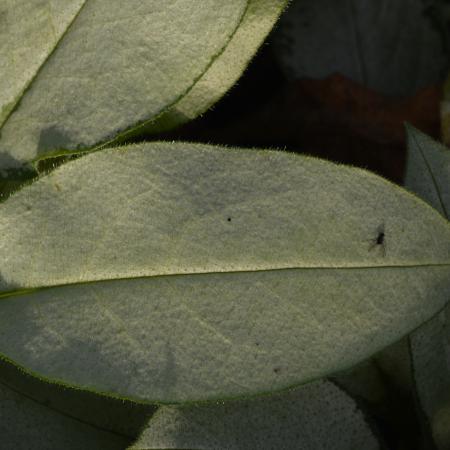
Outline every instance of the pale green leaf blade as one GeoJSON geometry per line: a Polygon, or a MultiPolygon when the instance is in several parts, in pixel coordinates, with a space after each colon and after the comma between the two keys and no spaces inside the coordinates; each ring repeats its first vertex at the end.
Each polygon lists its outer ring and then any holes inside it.
{"type": "MultiPolygon", "coordinates": [[[[410,335],[411,358],[418,399],[432,433],[435,444],[439,450],[447,449],[450,444],[450,366],[449,362],[450,348],[450,310],[448,305],[443,311],[410,335]]],[[[437,209],[444,217],[449,218],[450,204],[450,149],[410,126],[407,126],[408,152],[407,169],[405,179],[405,185],[437,209]]]]}
{"type": "Polygon", "coordinates": [[[267,9],[268,3],[257,0],[233,0],[225,2],[218,0],[142,1],[134,0],[125,2],[100,0],[45,2],[38,0],[13,2],[9,0],[0,6],[0,20],[7,25],[1,28],[0,38],[5,37],[4,51],[0,55],[0,67],[9,66],[5,75],[6,91],[0,99],[3,117],[0,127],[0,164],[3,169],[17,166],[25,162],[67,151],[86,150],[126,138],[142,130],[169,110],[178,119],[163,119],[173,125],[200,114],[229,89],[241,73],[284,7],[286,0],[275,0],[267,9]],[[22,78],[24,62],[14,65],[14,58],[18,59],[25,39],[34,42],[30,66],[22,78]],[[41,25],[58,21],[61,15],[58,32],[40,35],[36,21],[41,25]],[[29,15],[20,13],[29,7],[29,15]],[[17,83],[8,82],[15,76],[17,83]],[[33,33],[26,37],[31,26],[33,33]]]}
{"type": "Polygon", "coordinates": [[[0,383],[0,424],[1,448],[19,450],[106,450],[122,450],[132,442],[129,438],[99,429],[60,413],[51,408],[38,403],[20,394],[0,383]]]}
{"type": "Polygon", "coordinates": [[[32,81],[40,67],[51,54],[69,26],[76,17],[86,0],[57,0],[41,1],[19,0],[3,0],[0,7],[0,128],[18,102],[26,89],[32,81]]]}
{"type": "Polygon", "coordinates": [[[143,132],[150,133],[163,132],[193,119],[204,112],[223,96],[228,89],[235,84],[252,57],[260,46],[263,39],[270,31],[288,0],[249,0],[247,8],[238,27],[220,57],[216,58],[209,68],[184,96],[170,108],[153,121],[120,136],[116,141],[122,142],[135,134],[143,132]]]}
{"type": "Polygon", "coordinates": [[[178,407],[162,407],[153,417],[137,442],[131,446],[129,450],[166,449],[239,450],[254,449],[267,450],[272,449],[321,450],[325,449],[342,450],[362,449],[375,450],[381,447],[355,401],[331,382],[321,381],[294,390],[267,397],[213,404],[178,407]]]}
{"type": "Polygon", "coordinates": [[[0,206],[1,295],[0,302],[0,352],[28,370],[54,380],[147,401],[178,402],[236,396],[277,390],[348,368],[405,335],[443,307],[450,295],[450,226],[438,213],[409,193],[368,172],[282,152],[227,149],[191,144],[153,143],[98,152],[65,165],[18,192],[0,206]],[[382,222],[385,228],[385,247],[375,244],[382,222]]]}

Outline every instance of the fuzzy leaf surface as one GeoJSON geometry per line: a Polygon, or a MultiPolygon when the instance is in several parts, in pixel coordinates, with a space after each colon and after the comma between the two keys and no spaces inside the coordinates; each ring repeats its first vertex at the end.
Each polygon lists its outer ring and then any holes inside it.
{"type": "Polygon", "coordinates": [[[225,2],[218,0],[139,1],[75,0],[52,1],[32,0],[7,0],[0,5],[0,74],[0,153],[0,167],[4,170],[51,155],[78,150],[85,150],[123,140],[141,132],[148,126],[152,129],[170,128],[194,117],[208,108],[234,84],[284,8],[286,0],[232,0],[225,2]]]}
{"type": "Polygon", "coordinates": [[[436,211],[407,192],[366,171],[281,152],[234,149],[179,143],[152,143],[97,152],[64,165],[0,203],[0,353],[26,369],[45,378],[134,399],[172,403],[271,392],[351,367],[404,336],[442,308],[450,297],[450,226],[436,211]],[[385,236],[383,244],[376,244],[383,223],[385,236]]]}
{"type": "Polygon", "coordinates": [[[180,407],[162,407],[151,420],[139,439],[128,450],[170,449],[233,450],[259,449],[264,450],[274,449],[319,450],[325,449],[346,450],[361,448],[369,450],[380,450],[380,446],[365,418],[355,401],[332,383],[325,381],[321,381],[293,390],[271,396],[241,401],[232,401],[217,404],[180,407]]]}

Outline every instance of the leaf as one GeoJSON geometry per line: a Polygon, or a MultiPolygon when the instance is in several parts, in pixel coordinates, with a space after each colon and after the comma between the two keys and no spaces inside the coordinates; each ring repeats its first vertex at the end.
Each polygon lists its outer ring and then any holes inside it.
{"type": "Polygon", "coordinates": [[[407,127],[408,147],[408,152],[407,169],[405,175],[405,186],[416,193],[424,200],[441,213],[444,217],[449,218],[448,212],[450,204],[450,188],[448,183],[450,164],[450,158],[449,151],[446,147],[410,126],[407,127]]]}
{"type": "Polygon", "coordinates": [[[156,406],[129,402],[76,389],[67,388],[59,385],[46,383],[19,370],[13,365],[0,360],[0,385],[8,386],[14,392],[16,397],[22,395],[24,399],[50,409],[56,415],[61,415],[101,430],[119,435],[124,439],[134,440],[138,437],[146,422],[156,410],[156,406]]]}
{"type": "Polygon", "coordinates": [[[125,448],[131,441],[125,437],[101,430],[59,413],[19,394],[0,383],[0,429],[2,448],[18,450],[58,450],[62,449],[69,450],[97,450],[101,449],[118,450],[125,448]]]}
{"type": "Polygon", "coordinates": [[[150,421],[139,440],[129,450],[166,449],[198,449],[219,450],[272,449],[321,450],[327,448],[335,450],[368,449],[381,449],[364,417],[354,400],[330,382],[323,381],[310,384],[299,389],[285,392],[277,395],[236,402],[227,402],[220,404],[179,407],[162,407],[150,421]]]}
{"type": "MultiPolygon", "coordinates": [[[[410,335],[411,358],[413,366],[417,392],[419,403],[430,425],[437,449],[448,449],[450,445],[450,396],[450,368],[449,364],[450,346],[450,309],[447,305],[442,312],[410,335]]],[[[408,162],[405,180],[405,185],[437,209],[444,217],[449,218],[450,204],[450,151],[446,147],[408,125],[407,129],[408,141],[408,162]]]]}
{"type": "Polygon", "coordinates": [[[406,336],[399,341],[385,348],[368,360],[346,371],[333,376],[333,380],[348,393],[366,405],[372,416],[381,425],[389,448],[402,448],[410,450],[428,448],[423,446],[423,432],[420,421],[417,415],[416,400],[409,348],[409,340],[406,336]]]}
{"type": "Polygon", "coordinates": [[[217,101],[230,87],[234,85],[265,37],[269,32],[283,9],[289,0],[249,0],[247,9],[242,18],[239,26],[221,55],[214,62],[184,97],[170,109],[145,127],[145,133],[157,133],[169,130],[195,117],[204,112],[217,101]]]}
{"type": "Polygon", "coordinates": [[[63,38],[64,34],[83,6],[86,0],[66,0],[62,2],[47,2],[15,0],[4,0],[0,8],[0,41],[1,55],[0,64],[2,76],[0,80],[0,126],[4,122],[20,99],[22,93],[32,81],[36,74],[57,45],[59,40],[63,38]]]}
{"type": "Polygon", "coordinates": [[[223,2],[218,0],[162,2],[156,0],[117,2],[84,0],[59,2],[9,0],[0,6],[0,40],[3,44],[0,60],[0,67],[7,67],[5,79],[16,79],[13,83],[7,82],[0,98],[1,117],[0,166],[6,168],[53,154],[69,151],[90,149],[117,139],[122,140],[140,131],[149,123],[160,117],[173,126],[203,112],[233,85],[285,6],[286,0],[265,1],[255,0],[234,0],[223,2]]]}
{"type": "Polygon", "coordinates": [[[373,1],[295,0],[280,22],[278,37],[278,51],[281,63],[290,78],[324,78],[337,72],[368,87],[389,95],[413,95],[418,89],[442,81],[448,66],[448,56],[442,43],[443,37],[438,25],[429,14],[423,0],[373,1]]]}
{"type": "Polygon", "coordinates": [[[353,366],[414,329],[444,306],[450,296],[450,226],[437,212],[405,191],[368,172],[301,156],[277,152],[217,148],[195,144],[157,143],[125,147],[92,154],[66,164],[10,197],[0,208],[0,352],[30,372],[52,380],[133,399],[170,403],[232,397],[280,390],[353,366]],[[384,222],[386,246],[375,244],[384,222]]]}

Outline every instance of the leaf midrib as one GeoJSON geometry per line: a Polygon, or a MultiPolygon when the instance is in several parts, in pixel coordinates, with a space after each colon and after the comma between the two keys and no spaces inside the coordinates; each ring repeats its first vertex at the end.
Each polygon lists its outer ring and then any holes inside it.
{"type": "Polygon", "coordinates": [[[247,274],[267,272],[297,271],[334,270],[374,270],[379,269],[383,270],[396,269],[407,269],[445,267],[450,267],[450,262],[446,263],[433,263],[411,264],[385,265],[359,266],[312,266],[302,267],[298,266],[257,269],[228,270],[218,271],[207,271],[168,273],[110,278],[100,278],[82,281],[65,282],[65,283],[16,289],[5,291],[0,293],[0,300],[23,295],[33,294],[45,290],[76,286],[80,286],[98,283],[152,279],[166,277],[185,277],[202,276],[226,274],[247,274]]]}

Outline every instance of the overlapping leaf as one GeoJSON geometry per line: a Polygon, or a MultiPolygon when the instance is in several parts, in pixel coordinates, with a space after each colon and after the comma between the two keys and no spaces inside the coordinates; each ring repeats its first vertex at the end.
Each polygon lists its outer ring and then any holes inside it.
{"type": "Polygon", "coordinates": [[[102,430],[72,418],[41,404],[35,402],[0,383],[0,428],[2,448],[20,450],[58,450],[62,449],[73,450],[96,450],[100,449],[117,450],[123,449],[131,442],[127,437],[102,430]]]}
{"type": "Polygon", "coordinates": [[[369,425],[354,400],[330,382],[317,382],[301,388],[272,396],[242,401],[227,402],[220,404],[190,406],[178,408],[172,407],[161,407],[137,442],[129,450],[170,449],[200,449],[217,450],[274,449],[321,450],[325,449],[342,450],[362,449],[373,450],[381,448],[369,425]]]}
{"type": "MultiPolygon", "coordinates": [[[[448,305],[443,311],[410,335],[411,358],[419,402],[431,428],[434,440],[438,448],[443,450],[448,448],[450,444],[450,364],[449,360],[450,350],[450,310],[448,305]]],[[[405,185],[433,206],[448,220],[450,208],[450,152],[446,147],[411,127],[408,127],[408,162],[405,185]]]]}
{"type": "Polygon", "coordinates": [[[0,5],[1,78],[0,85],[0,166],[5,169],[60,151],[89,149],[113,140],[124,139],[150,124],[150,128],[170,127],[196,116],[217,100],[237,79],[284,7],[286,1],[234,0],[225,2],[217,0],[193,1],[139,1],[71,0],[43,2],[39,0],[8,0],[0,5]],[[154,125],[155,118],[162,121],[154,125]]]}
{"type": "Polygon", "coordinates": [[[450,229],[446,221],[430,207],[404,191],[367,172],[299,156],[275,152],[224,149],[198,145],[154,143],[99,152],[67,164],[20,191],[0,206],[1,293],[0,304],[0,352],[30,371],[50,379],[126,397],[150,401],[177,402],[229,397],[279,390],[354,365],[414,329],[446,304],[450,293],[450,229]],[[386,248],[376,243],[379,227],[384,222],[386,248]]]}
{"type": "Polygon", "coordinates": [[[31,416],[40,408],[34,407],[28,414],[27,409],[29,405],[36,404],[49,409],[55,414],[65,416],[92,426],[94,428],[115,434],[131,441],[135,440],[148,420],[156,410],[157,406],[126,401],[108,396],[100,396],[91,392],[68,388],[63,386],[44,382],[19,370],[13,365],[5,361],[0,361],[0,384],[15,392],[17,397],[20,393],[29,402],[24,401],[23,408],[23,413],[31,416]]]}

